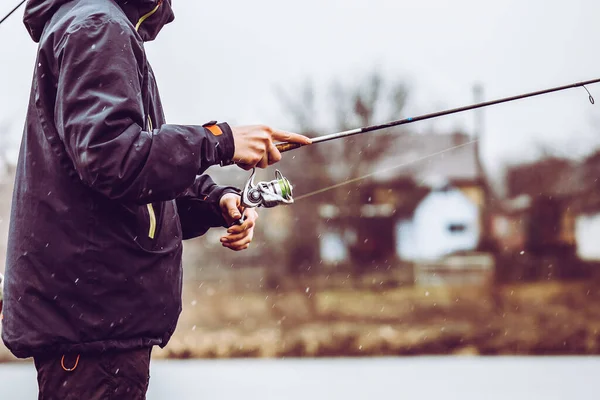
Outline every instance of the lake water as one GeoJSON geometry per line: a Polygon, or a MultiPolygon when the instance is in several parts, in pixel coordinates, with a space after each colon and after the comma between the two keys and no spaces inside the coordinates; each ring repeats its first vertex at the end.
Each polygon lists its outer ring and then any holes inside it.
{"type": "MultiPolygon", "coordinates": [[[[525,358],[513,357],[491,358],[422,357],[416,358],[285,360],[231,360],[153,361],[148,400],[172,399],[183,400],[235,400],[297,400],[332,399],[355,400],[369,399],[470,400],[595,399],[599,398],[597,382],[600,375],[600,357],[525,358]]],[[[32,364],[0,365],[0,398],[8,400],[37,400],[37,386],[34,368],[32,364]]]]}

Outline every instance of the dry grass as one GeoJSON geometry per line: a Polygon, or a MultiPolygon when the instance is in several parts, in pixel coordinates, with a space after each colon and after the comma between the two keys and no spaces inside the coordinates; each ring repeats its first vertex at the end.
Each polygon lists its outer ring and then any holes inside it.
{"type": "Polygon", "coordinates": [[[176,334],[167,348],[155,351],[158,358],[271,357],[369,356],[386,355],[463,354],[600,354],[600,287],[589,282],[513,285],[491,290],[483,288],[406,288],[378,292],[354,290],[326,290],[315,293],[302,291],[273,293],[235,293],[208,288],[187,289],[185,308],[176,334]]]}
{"type": "MultiPolygon", "coordinates": [[[[441,354],[519,354],[535,355],[555,354],[600,354],[600,285],[590,282],[559,283],[555,282],[504,286],[500,288],[398,288],[378,291],[342,288],[316,291],[305,283],[297,283],[298,288],[267,292],[249,291],[243,292],[206,284],[187,284],[184,293],[184,310],[177,330],[170,344],[164,349],[156,349],[153,355],[158,358],[298,357],[375,356],[441,354]]],[[[6,361],[15,359],[0,345],[0,360],[6,361]]]]}

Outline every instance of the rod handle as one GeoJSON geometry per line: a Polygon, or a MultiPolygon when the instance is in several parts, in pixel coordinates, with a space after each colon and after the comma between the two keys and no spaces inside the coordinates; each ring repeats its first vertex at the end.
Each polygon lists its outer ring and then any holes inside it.
{"type": "Polygon", "coordinates": [[[296,149],[304,146],[305,145],[294,143],[289,143],[285,142],[287,143],[280,143],[276,144],[276,147],[279,151],[281,153],[296,149]]]}

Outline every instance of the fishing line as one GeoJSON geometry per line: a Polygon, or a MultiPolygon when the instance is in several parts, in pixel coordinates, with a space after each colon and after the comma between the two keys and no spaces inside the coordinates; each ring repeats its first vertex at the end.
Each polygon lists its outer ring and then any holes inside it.
{"type": "Polygon", "coordinates": [[[0,24],[2,23],[20,7],[27,1],[25,0],[23,0],[13,9],[6,15],[0,20],[0,24]]]}
{"type": "Polygon", "coordinates": [[[379,170],[360,177],[355,178],[336,184],[296,197],[295,196],[295,201],[305,199],[334,189],[342,186],[360,181],[368,178],[380,173],[386,172],[392,170],[399,168],[408,166],[440,155],[462,147],[476,143],[479,139],[474,139],[474,140],[455,146],[406,162],[400,164],[395,166],[379,170]]]}

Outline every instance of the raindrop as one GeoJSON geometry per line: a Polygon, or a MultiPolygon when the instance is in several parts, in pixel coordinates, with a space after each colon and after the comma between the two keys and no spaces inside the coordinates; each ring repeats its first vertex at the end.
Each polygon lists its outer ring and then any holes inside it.
{"type": "Polygon", "coordinates": [[[428,297],[430,293],[427,291],[425,293],[426,298],[427,297],[428,297]]]}
{"type": "Polygon", "coordinates": [[[307,293],[308,293],[310,289],[308,286],[305,291],[307,293]]]}
{"type": "Polygon", "coordinates": [[[191,303],[192,306],[196,306],[197,302],[197,300],[193,300],[191,303]]]}
{"type": "Polygon", "coordinates": [[[520,254],[520,255],[524,255],[525,253],[525,251],[521,251],[520,254]]]}
{"type": "Polygon", "coordinates": [[[119,373],[119,368],[117,368],[115,372],[115,375],[119,373]]]}
{"type": "Polygon", "coordinates": [[[78,277],[75,281],[76,285],[78,283],[79,279],[78,277]]]}
{"type": "Polygon", "coordinates": [[[95,50],[96,49],[96,45],[94,43],[91,47],[92,50],[95,50]]]}
{"type": "Polygon", "coordinates": [[[196,330],[196,326],[195,324],[192,328],[192,331],[195,331],[196,330]]]}

